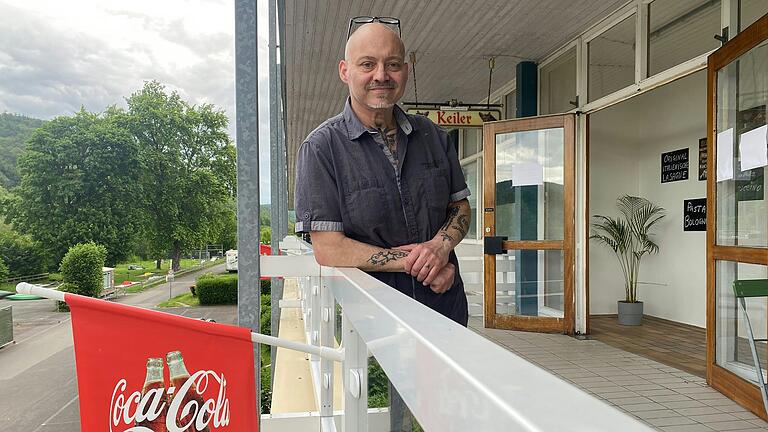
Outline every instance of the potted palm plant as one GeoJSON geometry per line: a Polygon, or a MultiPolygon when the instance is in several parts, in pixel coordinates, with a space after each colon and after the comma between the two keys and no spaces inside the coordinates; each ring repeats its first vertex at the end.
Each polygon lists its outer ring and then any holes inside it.
{"type": "Polygon", "coordinates": [[[653,241],[651,230],[665,215],[665,209],[641,197],[625,195],[617,199],[616,205],[622,215],[614,219],[608,216],[598,215],[593,216],[597,220],[592,223],[594,231],[590,238],[608,246],[617,256],[624,277],[625,291],[625,299],[618,302],[618,316],[619,324],[626,325],[641,325],[643,310],[643,303],[637,299],[637,289],[640,261],[644,255],[659,252],[659,246],[653,241]]]}

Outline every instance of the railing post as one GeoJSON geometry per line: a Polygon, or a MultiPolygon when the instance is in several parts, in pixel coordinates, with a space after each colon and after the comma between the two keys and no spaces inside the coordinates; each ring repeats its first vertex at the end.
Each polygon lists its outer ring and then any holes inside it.
{"type": "Polygon", "coordinates": [[[368,405],[368,380],[367,367],[368,351],[365,343],[358,334],[345,314],[342,314],[342,327],[344,351],[343,376],[344,388],[344,411],[343,432],[368,432],[368,425],[367,409],[368,405]]]}
{"type": "MultiPolygon", "coordinates": [[[[320,341],[321,345],[326,347],[335,348],[335,315],[334,310],[335,302],[331,291],[329,287],[322,285],[320,289],[320,341]]],[[[333,361],[321,357],[320,362],[320,417],[333,417],[333,372],[334,368],[333,361]]]]}
{"type": "MultiPolygon", "coordinates": [[[[321,309],[320,286],[320,282],[318,277],[312,277],[311,280],[309,290],[309,304],[310,304],[308,321],[310,325],[310,328],[308,337],[311,345],[320,346],[321,309]]],[[[310,360],[314,362],[320,360],[319,356],[312,354],[310,360]]]]}

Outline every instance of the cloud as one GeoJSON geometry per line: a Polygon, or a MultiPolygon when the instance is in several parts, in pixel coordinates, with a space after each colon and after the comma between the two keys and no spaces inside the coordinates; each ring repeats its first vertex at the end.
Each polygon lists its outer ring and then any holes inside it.
{"type": "MultiPolygon", "coordinates": [[[[141,88],[145,81],[155,79],[193,104],[209,103],[223,109],[230,120],[229,134],[235,140],[234,37],[234,0],[137,0],[110,5],[98,0],[80,0],[76,2],[0,0],[0,112],[13,112],[44,119],[71,114],[83,107],[90,111],[99,112],[114,104],[125,107],[124,98],[141,88]]],[[[269,201],[269,141],[267,36],[266,5],[260,5],[259,30],[260,167],[262,182],[262,202],[269,201]]]]}

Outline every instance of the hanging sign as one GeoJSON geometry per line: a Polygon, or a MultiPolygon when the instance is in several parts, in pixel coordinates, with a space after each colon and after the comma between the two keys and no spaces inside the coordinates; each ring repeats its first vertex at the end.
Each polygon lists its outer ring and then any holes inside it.
{"type": "Polygon", "coordinates": [[[687,148],[661,154],[661,183],[687,180],[689,175],[689,149],[687,148]]]}
{"type": "Polygon", "coordinates": [[[698,181],[706,181],[707,177],[707,138],[701,138],[699,141],[699,170],[698,181]]]}
{"type": "Polygon", "coordinates": [[[683,219],[683,231],[706,231],[706,198],[700,198],[698,199],[684,200],[683,219]]]}
{"type": "Polygon", "coordinates": [[[410,108],[406,111],[411,114],[421,115],[427,117],[439,126],[460,127],[482,127],[484,122],[500,120],[501,114],[499,110],[444,110],[430,109],[410,108]]]}

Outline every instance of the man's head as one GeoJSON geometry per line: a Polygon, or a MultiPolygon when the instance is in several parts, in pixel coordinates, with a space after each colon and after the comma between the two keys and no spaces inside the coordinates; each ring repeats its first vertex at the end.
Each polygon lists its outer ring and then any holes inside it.
{"type": "Polygon", "coordinates": [[[404,93],[408,75],[408,68],[405,62],[405,50],[403,42],[395,32],[385,25],[378,23],[369,23],[360,27],[350,36],[345,48],[345,57],[339,64],[339,76],[348,86],[353,105],[364,109],[379,110],[391,109],[404,93]]]}

